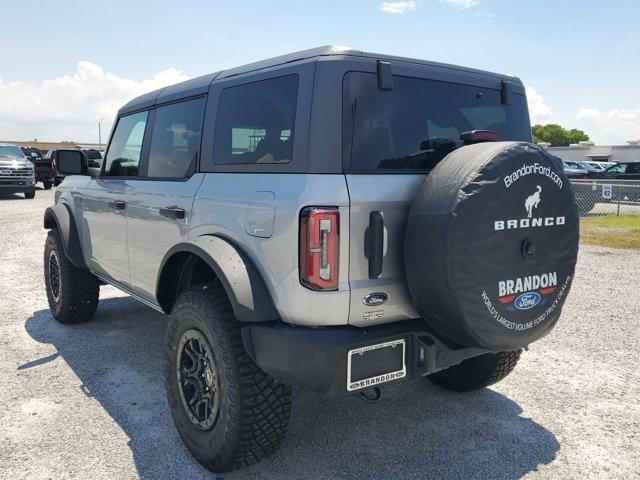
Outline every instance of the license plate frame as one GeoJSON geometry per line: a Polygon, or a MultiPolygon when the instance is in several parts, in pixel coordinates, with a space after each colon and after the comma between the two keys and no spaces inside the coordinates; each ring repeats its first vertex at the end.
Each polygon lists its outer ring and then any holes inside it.
{"type": "Polygon", "coordinates": [[[348,351],[347,358],[347,368],[346,387],[349,392],[365,388],[369,388],[398,379],[406,377],[407,373],[406,363],[407,345],[406,339],[400,338],[380,343],[357,348],[348,351]],[[355,355],[359,355],[383,348],[397,348],[399,345],[402,349],[402,368],[394,371],[382,373],[363,379],[352,381],[352,359],[355,355]]]}

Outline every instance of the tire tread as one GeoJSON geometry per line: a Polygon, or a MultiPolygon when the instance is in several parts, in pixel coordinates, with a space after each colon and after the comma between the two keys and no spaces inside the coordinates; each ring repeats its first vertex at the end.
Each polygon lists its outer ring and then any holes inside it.
{"type": "Polygon", "coordinates": [[[431,382],[445,389],[460,392],[464,392],[476,390],[484,388],[494,384],[502,380],[514,370],[521,355],[522,350],[501,352],[485,354],[465,360],[460,364],[432,374],[427,377],[431,382]]]}
{"type": "Polygon", "coordinates": [[[86,322],[92,318],[97,308],[99,300],[99,280],[86,269],[78,268],[69,261],[64,252],[60,235],[56,229],[51,229],[49,233],[45,244],[44,261],[44,273],[48,302],[55,319],[62,324],[73,324],[86,322]],[[60,263],[61,274],[63,279],[62,284],[61,300],[59,306],[55,301],[50,291],[48,273],[48,255],[51,249],[55,249],[60,263]]]}
{"type": "MultiPolygon", "coordinates": [[[[287,433],[291,407],[291,391],[290,387],[275,380],[259,368],[246,353],[241,333],[241,325],[236,319],[231,305],[222,285],[218,282],[213,284],[197,286],[185,292],[177,301],[172,313],[172,320],[168,329],[177,329],[173,313],[187,305],[206,312],[212,310],[218,322],[211,322],[214,333],[224,336],[229,342],[231,358],[235,363],[237,386],[239,397],[237,416],[238,428],[237,433],[229,431],[225,433],[229,441],[225,452],[208,458],[196,457],[205,467],[215,472],[223,472],[237,469],[254,464],[277,452],[287,433]]],[[[165,368],[171,368],[166,358],[165,368]]],[[[173,335],[168,331],[167,340],[173,335]]]]}

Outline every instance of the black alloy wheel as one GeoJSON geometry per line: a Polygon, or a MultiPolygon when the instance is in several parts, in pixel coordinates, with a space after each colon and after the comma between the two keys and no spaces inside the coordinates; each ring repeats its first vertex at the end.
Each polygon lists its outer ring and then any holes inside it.
{"type": "Polygon", "coordinates": [[[195,426],[203,430],[208,430],[214,425],[218,416],[220,402],[218,372],[212,351],[208,341],[202,333],[195,329],[189,329],[183,335],[178,346],[178,353],[176,360],[177,375],[181,400],[188,417],[195,426]]]}
{"type": "Polygon", "coordinates": [[[60,263],[57,254],[55,250],[51,250],[49,256],[48,264],[49,284],[50,291],[53,298],[56,303],[60,302],[61,290],[61,276],[60,263]]]}

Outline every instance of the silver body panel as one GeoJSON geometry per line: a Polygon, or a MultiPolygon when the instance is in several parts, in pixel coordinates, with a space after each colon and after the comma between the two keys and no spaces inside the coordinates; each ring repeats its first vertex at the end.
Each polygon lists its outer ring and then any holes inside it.
{"type": "Polygon", "coordinates": [[[132,288],[136,293],[150,301],[155,301],[157,277],[164,257],[173,246],[187,241],[191,227],[191,213],[196,193],[206,174],[197,173],[185,181],[158,181],[136,180],[131,181],[132,191],[128,199],[126,210],[127,218],[127,246],[129,261],[129,280],[132,288]],[[168,218],[160,215],[160,209],[173,207],[183,209],[186,216],[182,219],[168,218]]]}
{"type": "Polygon", "coordinates": [[[411,301],[404,273],[404,254],[403,250],[406,221],[412,201],[425,178],[425,174],[346,174],[351,203],[350,208],[350,261],[349,265],[351,297],[349,323],[360,326],[383,323],[419,317],[411,301]],[[364,245],[365,232],[369,224],[369,219],[371,211],[380,211],[384,220],[384,250],[382,274],[377,278],[369,278],[368,260],[365,256],[364,245]],[[388,300],[382,305],[366,306],[362,299],[374,292],[382,292],[388,294],[388,300]]]}
{"type": "Polygon", "coordinates": [[[284,321],[295,324],[314,325],[338,325],[347,323],[350,301],[348,272],[349,230],[349,199],[344,175],[274,174],[243,174],[209,173],[205,177],[195,199],[191,221],[190,242],[202,235],[217,235],[227,239],[246,253],[260,273],[271,295],[275,306],[284,321]],[[332,206],[339,207],[341,227],[340,248],[346,254],[340,256],[339,290],[334,292],[315,292],[300,285],[298,269],[299,213],[303,207],[311,205],[327,205],[327,201],[332,206]],[[268,224],[273,218],[272,234],[266,238],[248,232],[246,220],[263,218],[252,222],[268,224]],[[265,200],[257,207],[256,198],[266,199],[273,198],[274,211],[270,211],[270,202],[265,200]]]}

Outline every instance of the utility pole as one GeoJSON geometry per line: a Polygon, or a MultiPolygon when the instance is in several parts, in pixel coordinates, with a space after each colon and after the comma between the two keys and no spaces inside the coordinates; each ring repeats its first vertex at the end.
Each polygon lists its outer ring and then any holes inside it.
{"type": "Polygon", "coordinates": [[[102,118],[98,118],[98,126],[99,146],[98,150],[100,151],[102,150],[101,145],[101,124],[102,118]]]}

